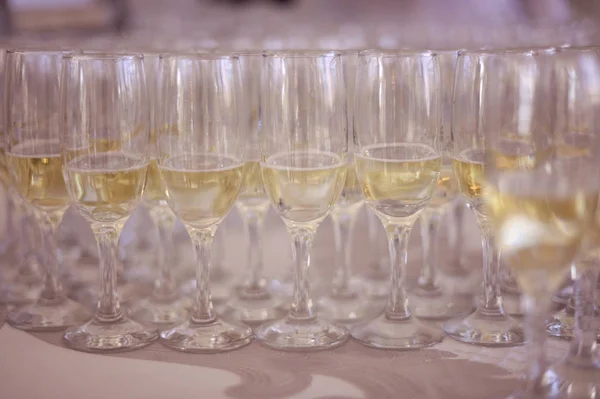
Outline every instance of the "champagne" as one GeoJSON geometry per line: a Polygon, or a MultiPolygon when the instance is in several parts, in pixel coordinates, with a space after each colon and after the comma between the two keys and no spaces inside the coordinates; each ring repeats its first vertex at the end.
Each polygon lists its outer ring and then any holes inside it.
{"type": "Polygon", "coordinates": [[[248,161],[244,163],[243,170],[243,178],[242,187],[236,204],[240,212],[244,214],[251,211],[263,213],[268,209],[269,201],[265,191],[262,179],[261,170],[259,161],[248,161]]]}
{"type": "Polygon", "coordinates": [[[338,212],[358,210],[364,199],[358,178],[354,162],[352,162],[347,164],[346,171],[346,177],[344,186],[336,207],[332,212],[338,212]]]}
{"type": "Polygon", "coordinates": [[[145,190],[144,193],[145,198],[152,204],[157,205],[166,200],[166,189],[162,181],[159,169],[158,168],[156,159],[152,159],[148,166],[148,170],[145,190]]]}
{"type": "Polygon", "coordinates": [[[68,161],[66,167],[69,189],[72,197],[84,216],[90,220],[100,222],[114,222],[132,213],[140,201],[144,190],[148,164],[141,158],[117,152],[109,152],[87,155],[81,155],[68,161]]]}
{"type": "Polygon", "coordinates": [[[14,185],[18,193],[29,203],[47,212],[64,210],[69,204],[68,195],[62,171],[61,146],[59,140],[31,140],[14,146],[6,156],[6,164],[12,176],[14,185]]]}
{"type": "Polygon", "coordinates": [[[484,176],[484,149],[467,149],[459,154],[459,156],[453,159],[453,168],[458,184],[459,191],[466,199],[469,204],[477,213],[482,214],[484,205],[482,188],[484,176]]]}
{"type": "Polygon", "coordinates": [[[200,154],[184,154],[166,159],[159,167],[167,192],[167,199],[172,209],[183,222],[197,228],[208,228],[218,223],[228,214],[235,202],[241,189],[243,177],[243,165],[235,158],[223,155],[211,153],[202,153],[200,154]]]}
{"type": "Polygon", "coordinates": [[[313,224],[322,221],[334,207],[340,196],[345,180],[346,164],[344,160],[334,153],[314,151],[295,151],[276,154],[269,157],[261,164],[263,179],[266,191],[274,208],[286,222],[306,224],[313,224]]]}
{"type": "Polygon", "coordinates": [[[448,204],[456,197],[458,190],[458,183],[457,181],[451,165],[443,164],[441,168],[439,177],[437,183],[436,189],[430,204],[430,207],[439,208],[448,204]]]}
{"type": "Polygon", "coordinates": [[[555,162],[551,168],[540,168],[527,172],[519,171],[500,173],[494,186],[486,187],[486,198],[488,202],[498,247],[504,259],[513,270],[523,290],[531,293],[542,291],[547,294],[557,289],[562,281],[579,249],[585,235],[595,215],[598,201],[598,184],[585,177],[589,175],[577,165],[555,162]]]}
{"type": "Polygon", "coordinates": [[[377,144],[366,147],[359,153],[355,154],[355,161],[359,180],[363,190],[364,197],[377,213],[393,218],[408,217],[415,214],[427,206],[431,199],[438,181],[442,158],[434,149],[427,145],[418,143],[398,143],[394,144],[377,144]]]}

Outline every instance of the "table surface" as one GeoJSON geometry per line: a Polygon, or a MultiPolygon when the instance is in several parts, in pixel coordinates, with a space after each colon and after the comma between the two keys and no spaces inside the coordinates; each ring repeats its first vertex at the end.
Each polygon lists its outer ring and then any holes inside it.
{"type": "MultiPolygon", "coordinates": [[[[67,349],[61,344],[60,333],[26,333],[5,325],[0,330],[0,399],[61,398],[233,398],[238,399],[317,398],[321,399],[346,398],[416,398],[423,399],[446,398],[503,398],[518,386],[518,376],[525,363],[526,353],[523,347],[503,348],[483,348],[460,343],[448,338],[432,348],[416,351],[386,351],[367,348],[352,340],[342,347],[330,351],[307,353],[292,353],[270,350],[255,342],[237,351],[211,355],[186,354],[172,351],[157,342],[139,351],[105,355],[81,353],[67,349]]],[[[264,241],[267,254],[265,261],[267,270],[276,276],[283,269],[280,264],[289,264],[289,239],[281,222],[270,214],[264,241]]],[[[332,240],[330,227],[325,222],[319,231],[314,250],[314,269],[326,269],[331,263],[332,240]]],[[[357,223],[353,246],[355,266],[360,267],[372,253],[366,239],[366,222],[363,214],[357,223]]],[[[243,248],[243,238],[238,217],[234,215],[228,220],[223,237],[226,248],[243,248]]],[[[558,360],[565,352],[567,343],[551,339],[548,344],[549,360],[558,360]]],[[[463,239],[466,250],[476,250],[479,242],[472,218],[469,230],[463,239]]],[[[412,269],[420,260],[417,227],[412,234],[410,256],[412,269]]],[[[244,250],[225,250],[227,264],[242,264],[244,250]]]]}

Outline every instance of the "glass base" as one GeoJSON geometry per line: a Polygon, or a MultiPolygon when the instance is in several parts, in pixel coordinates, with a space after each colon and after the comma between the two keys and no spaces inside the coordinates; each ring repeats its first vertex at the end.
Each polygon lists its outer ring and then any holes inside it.
{"type": "Polygon", "coordinates": [[[508,293],[504,293],[502,298],[503,300],[503,308],[506,314],[513,317],[517,317],[521,318],[525,316],[525,311],[522,300],[520,295],[517,295],[508,293]]]}
{"type": "Polygon", "coordinates": [[[404,320],[390,320],[385,313],[365,323],[362,323],[351,328],[351,336],[365,346],[383,349],[390,349],[405,350],[425,348],[441,342],[445,336],[440,330],[426,326],[422,324],[413,318],[408,318],[404,320]]]}
{"type": "Polygon", "coordinates": [[[321,298],[318,302],[318,310],[320,315],[327,319],[343,323],[351,323],[362,319],[367,315],[368,309],[366,300],[359,295],[339,296],[335,296],[330,294],[321,298]]]}
{"type": "Polygon", "coordinates": [[[429,291],[417,288],[411,293],[410,300],[410,308],[411,314],[415,317],[423,319],[438,320],[448,319],[454,317],[470,313],[474,307],[472,296],[468,295],[446,295],[439,290],[429,291]]]}
{"type": "Polygon", "coordinates": [[[591,363],[584,367],[569,363],[567,359],[549,368],[544,375],[544,384],[550,392],[556,393],[556,395],[562,399],[598,399],[600,392],[600,357],[595,364],[591,363]]]}
{"type": "Polygon", "coordinates": [[[477,310],[465,318],[459,318],[450,320],[443,324],[442,328],[446,334],[452,338],[462,342],[475,345],[495,347],[503,347],[514,346],[523,344],[525,339],[523,329],[520,323],[516,320],[503,314],[487,315],[477,310]]]}
{"type": "Polygon", "coordinates": [[[549,335],[558,338],[565,339],[569,340],[573,338],[574,329],[575,321],[572,309],[569,309],[568,307],[557,312],[547,321],[546,326],[546,330],[549,335]]]}
{"type": "Polygon", "coordinates": [[[237,349],[242,347],[250,343],[253,337],[252,330],[248,327],[228,322],[221,318],[217,317],[214,321],[207,323],[195,323],[189,320],[180,325],[168,330],[165,330],[160,333],[160,339],[163,344],[171,348],[179,351],[195,353],[215,353],[237,349]]]}
{"type": "Polygon", "coordinates": [[[226,315],[232,319],[240,321],[249,324],[255,324],[278,319],[282,317],[285,313],[282,307],[281,301],[276,297],[267,292],[263,295],[255,298],[250,298],[238,295],[228,302],[225,309],[226,315]]]}
{"type": "Polygon", "coordinates": [[[124,316],[118,320],[113,322],[100,322],[95,318],[81,326],[68,329],[63,335],[63,340],[66,345],[72,349],[87,352],[107,352],[126,351],[138,349],[148,345],[158,338],[158,334],[154,328],[145,326],[124,316]]]}
{"type": "MultiPolygon", "coordinates": [[[[124,283],[118,285],[119,304],[124,305],[135,302],[139,297],[146,297],[151,294],[152,286],[148,284],[143,285],[139,285],[131,283],[124,283]]],[[[69,293],[69,298],[78,302],[91,309],[95,310],[99,297],[100,289],[99,285],[93,285],[91,286],[84,286],[74,290],[69,293]]]]}
{"type": "Polygon", "coordinates": [[[337,347],[346,342],[349,337],[349,332],[345,328],[321,319],[313,318],[306,320],[287,317],[272,323],[267,323],[257,328],[255,332],[257,339],[263,344],[276,350],[291,351],[316,351],[330,349],[337,347]]]}
{"type": "Polygon", "coordinates": [[[186,320],[188,316],[188,309],[194,305],[189,298],[175,298],[169,301],[165,300],[161,301],[153,297],[149,297],[137,302],[128,312],[131,318],[143,324],[162,329],[179,324],[186,320]]]}
{"type": "Polygon", "coordinates": [[[23,306],[15,309],[8,313],[7,318],[7,322],[15,328],[27,331],[61,331],[71,326],[81,324],[90,318],[91,314],[82,306],[78,303],[65,298],[54,301],[48,301],[40,300],[33,304],[23,306]]]}
{"type": "Polygon", "coordinates": [[[566,306],[568,303],[573,294],[573,286],[569,285],[553,295],[552,300],[554,302],[560,305],[562,305],[566,306]]]}
{"type": "Polygon", "coordinates": [[[0,287],[0,303],[10,305],[14,305],[18,306],[28,304],[35,302],[39,297],[43,288],[42,284],[38,281],[34,283],[23,283],[16,281],[10,281],[12,282],[4,281],[0,287]]]}

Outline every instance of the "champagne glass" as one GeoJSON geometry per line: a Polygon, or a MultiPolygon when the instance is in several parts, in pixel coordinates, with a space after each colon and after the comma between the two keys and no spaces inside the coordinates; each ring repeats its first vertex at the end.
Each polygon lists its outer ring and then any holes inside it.
{"type": "Polygon", "coordinates": [[[390,255],[391,278],[389,296],[384,312],[374,319],[355,326],[351,330],[352,336],[364,345],[380,348],[395,349],[414,349],[426,347],[442,341],[443,335],[441,331],[421,325],[410,314],[405,288],[409,236],[412,226],[431,200],[439,177],[442,161],[440,75],[437,55],[430,52],[365,51],[360,53],[357,70],[355,106],[355,128],[358,145],[355,160],[358,178],[368,205],[374,210],[386,230],[390,255]]]}
{"type": "Polygon", "coordinates": [[[280,320],[262,325],[255,332],[258,339],[264,344],[275,349],[286,350],[316,350],[334,348],[344,343],[349,335],[346,329],[319,318],[310,294],[309,268],[310,264],[310,250],[318,227],[331,211],[339,199],[346,177],[347,123],[342,64],[340,53],[325,51],[280,51],[266,54],[263,67],[261,109],[262,132],[261,145],[261,168],[264,185],[273,207],[284,222],[292,238],[295,267],[295,278],[292,304],[288,315],[280,320]]]}
{"type": "MultiPolygon", "coordinates": [[[[483,196],[482,186],[483,182],[485,143],[485,131],[478,129],[479,117],[479,88],[481,73],[478,53],[471,53],[467,51],[460,51],[458,57],[454,90],[452,128],[453,142],[452,151],[454,172],[458,180],[459,188],[469,207],[475,214],[482,233],[483,261],[483,270],[482,292],[477,304],[477,309],[470,315],[449,320],[443,325],[443,329],[450,337],[469,344],[489,346],[509,346],[523,344],[524,334],[520,323],[506,314],[504,310],[498,281],[499,255],[494,243],[489,217],[489,210],[483,196]]],[[[510,168],[510,161],[517,165],[519,158],[507,160],[506,165],[510,168]]],[[[507,50],[506,54],[519,53],[507,50]]]]}
{"type": "Polygon", "coordinates": [[[162,128],[158,123],[156,111],[162,98],[160,93],[159,74],[159,53],[144,53],[144,65],[145,69],[149,102],[151,127],[150,132],[150,150],[151,158],[148,168],[146,186],[144,194],[144,204],[148,210],[158,234],[158,242],[156,242],[156,252],[158,272],[151,295],[133,305],[129,313],[132,318],[144,324],[160,327],[167,327],[179,324],[187,318],[187,310],[191,305],[190,301],[180,294],[172,268],[175,260],[174,255],[173,232],[176,219],[167,202],[166,189],[161,179],[156,159],[158,155],[157,140],[157,131],[162,128]]]}
{"type": "Polygon", "coordinates": [[[594,219],[597,207],[600,184],[600,138],[598,131],[600,60],[596,52],[570,52],[528,51],[508,53],[480,52],[476,54],[478,97],[477,131],[485,132],[485,198],[489,211],[489,221],[499,249],[507,265],[511,268],[525,296],[526,310],[526,330],[530,353],[526,386],[514,394],[511,398],[556,397],[544,385],[545,361],[544,357],[545,321],[551,302],[551,295],[560,285],[567,274],[594,219]],[[589,142],[584,151],[574,151],[568,141],[576,127],[589,133],[589,142]]]}
{"type": "Polygon", "coordinates": [[[245,99],[242,90],[238,56],[215,54],[178,55],[161,55],[160,62],[161,103],[157,111],[159,152],[157,162],[162,180],[166,187],[168,204],[185,225],[196,249],[197,261],[197,290],[194,308],[186,322],[161,333],[162,342],[173,349],[190,352],[219,352],[239,348],[249,343],[253,336],[250,328],[230,322],[215,313],[211,299],[209,270],[211,257],[210,249],[217,227],[233,207],[242,186],[243,177],[244,143],[240,129],[240,121],[245,99]]]}
{"type": "Polygon", "coordinates": [[[246,138],[246,161],[244,165],[244,178],[242,188],[236,204],[237,209],[243,220],[248,240],[247,254],[248,264],[248,271],[244,281],[236,291],[236,297],[227,305],[234,318],[249,323],[254,323],[277,319],[282,316],[281,304],[277,297],[270,291],[271,283],[263,274],[263,255],[262,238],[264,222],[270,203],[265,191],[262,179],[260,165],[260,145],[259,141],[260,121],[260,81],[263,57],[262,52],[238,52],[245,93],[247,97],[241,115],[243,115],[242,124],[246,138]]]}
{"type": "Polygon", "coordinates": [[[43,232],[43,245],[45,276],[44,286],[36,303],[17,308],[9,313],[7,319],[12,326],[26,330],[60,330],[88,319],[88,315],[82,306],[67,298],[62,286],[60,270],[62,261],[57,245],[57,231],[69,201],[62,170],[59,121],[60,85],[60,67],[63,53],[58,51],[28,51],[8,50],[6,56],[5,99],[11,99],[5,105],[6,147],[6,164],[15,190],[23,200],[32,206],[43,232]]]}
{"type": "Polygon", "coordinates": [[[77,350],[95,352],[138,349],[147,345],[157,338],[156,331],[128,318],[121,307],[117,288],[118,246],[119,236],[125,222],[139,204],[143,195],[150,154],[149,143],[150,139],[148,103],[142,54],[126,54],[88,53],[68,55],[63,58],[62,79],[62,148],[63,167],[70,197],[77,209],[90,224],[96,238],[100,257],[101,291],[94,317],[87,323],[67,330],[63,335],[63,340],[67,346],[77,350]]]}
{"type": "Polygon", "coordinates": [[[380,221],[374,211],[369,207],[365,207],[367,215],[368,231],[369,244],[373,255],[371,260],[365,273],[362,277],[365,291],[368,298],[377,302],[385,301],[389,293],[389,259],[387,255],[388,251],[387,244],[387,237],[384,238],[385,231],[380,221]]]}
{"type": "Polygon", "coordinates": [[[364,317],[367,310],[367,302],[363,295],[364,291],[360,280],[353,279],[351,266],[352,245],[351,241],[357,214],[363,204],[363,195],[357,178],[353,155],[354,143],[353,113],[356,72],[356,66],[358,58],[358,51],[345,51],[340,53],[346,91],[346,99],[348,135],[348,159],[345,184],[336,206],[330,213],[334,232],[335,252],[335,275],[328,293],[319,300],[318,304],[319,312],[329,319],[341,322],[350,322],[358,320],[364,317]]]}

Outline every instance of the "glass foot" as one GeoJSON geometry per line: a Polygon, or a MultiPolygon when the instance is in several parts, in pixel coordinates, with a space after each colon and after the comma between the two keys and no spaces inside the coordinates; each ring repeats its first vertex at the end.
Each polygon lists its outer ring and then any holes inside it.
{"type": "Polygon", "coordinates": [[[438,290],[434,291],[428,291],[417,288],[412,293],[410,297],[410,305],[411,315],[421,319],[442,320],[470,313],[474,307],[472,297],[468,295],[447,295],[438,290]]]}
{"type": "Polygon", "coordinates": [[[514,346],[523,344],[525,339],[523,329],[519,322],[514,319],[503,314],[487,315],[477,310],[465,318],[459,318],[450,320],[443,324],[442,328],[446,334],[455,339],[462,342],[475,345],[498,347],[514,346]]]}
{"type": "Polygon", "coordinates": [[[169,301],[159,300],[151,296],[140,301],[135,304],[128,313],[131,318],[143,324],[162,329],[179,324],[186,320],[188,316],[188,309],[194,305],[189,298],[176,298],[169,301]]]}
{"type": "Polygon", "coordinates": [[[357,286],[353,289],[349,289],[346,293],[331,293],[320,298],[318,302],[318,310],[320,315],[327,319],[344,323],[351,323],[362,319],[367,315],[368,309],[368,301],[361,295],[361,291],[357,286]]]}
{"type": "Polygon", "coordinates": [[[168,330],[165,330],[160,333],[161,342],[171,348],[179,351],[195,353],[214,353],[232,350],[240,348],[250,343],[253,337],[252,330],[248,327],[228,322],[221,318],[217,317],[214,321],[207,323],[194,323],[191,319],[180,325],[168,330]]]}
{"type": "Polygon", "coordinates": [[[347,329],[324,320],[313,318],[306,320],[298,319],[287,316],[284,318],[275,322],[265,324],[256,329],[255,333],[257,338],[261,343],[274,349],[288,351],[314,351],[330,349],[340,346],[349,339],[349,333],[347,329]]]}
{"type": "Polygon", "coordinates": [[[424,325],[412,318],[401,320],[390,320],[385,313],[365,323],[362,323],[351,328],[351,335],[362,344],[371,347],[382,349],[392,349],[405,350],[425,348],[441,342],[444,336],[442,331],[424,325]]]}
{"type": "Polygon", "coordinates": [[[505,292],[502,297],[503,301],[503,308],[506,314],[513,317],[525,317],[525,310],[520,295],[512,294],[505,292]]]}
{"type": "Polygon", "coordinates": [[[231,318],[249,324],[253,324],[280,319],[285,313],[280,300],[269,293],[265,291],[264,295],[255,297],[254,298],[240,295],[238,295],[227,303],[225,311],[226,315],[231,318]]]}
{"type": "Polygon", "coordinates": [[[550,392],[554,393],[562,399],[597,399],[600,392],[600,358],[596,364],[589,364],[588,367],[583,367],[570,363],[566,360],[554,365],[548,369],[544,375],[544,384],[550,392]]]}
{"type": "Polygon", "coordinates": [[[574,328],[575,321],[572,309],[567,306],[567,307],[554,314],[546,323],[546,330],[549,335],[555,337],[569,340],[573,338],[574,328]]]}
{"type": "Polygon", "coordinates": [[[90,318],[91,314],[83,307],[78,303],[65,298],[62,298],[55,301],[48,301],[40,300],[33,304],[23,306],[15,309],[8,313],[7,318],[7,322],[15,328],[27,331],[61,331],[71,326],[81,324],[90,318]]]}
{"type": "Polygon", "coordinates": [[[66,345],[71,348],[79,351],[90,352],[100,352],[125,351],[138,349],[147,346],[159,336],[154,328],[145,326],[124,316],[113,322],[100,322],[95,318],[81,326],[68,329],[63,335],[63,340],[66,345]]]}

